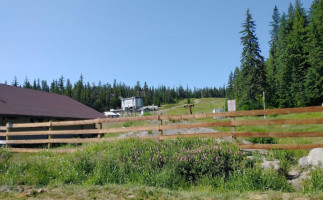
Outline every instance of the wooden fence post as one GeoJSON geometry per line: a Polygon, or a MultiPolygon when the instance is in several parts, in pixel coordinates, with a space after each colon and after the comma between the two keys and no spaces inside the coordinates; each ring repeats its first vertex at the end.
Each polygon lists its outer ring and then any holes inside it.
{"type": "Polygon", "coordinates": [[[52,139],[52,135],[50,133],[53,129],[52,124],[52,120],[50,120],[49,123],[49,128],[48,141],[49,139],[48,144],[48,149],[52,147],[51,141],[50,140],[52,139]]]}
{"type": "Polygon", "coordinates": [[[10,140],[9,134],[10,130],[12,127],[12,123],[10,122],[9,121],[6,125],[6,130],[7,128],[6,133],[6,143],[5,147],[8,148],[9,147],[8,140],[10,140]]]}
{"type": "MultiPolygon", "coordinates": [[[[158,115],[158,121],[160,122],[160,126],[164,125],[163,124],[163,122],[161,118],[159,117],[163,114],[161,112],[161,115],[158,115]]],[[[160,135],[163,135],[163,130],[161,129],[159,129],[160,133],[160,135]]]]}
{"type": "MultiPolygon", "coordinates": [[[[235,133],[235,126],[231,126],[231,132],[234,133],[235,133]]],[[[234,122],[235,121],[235,117],[231,117],[231,122],[234,122]]],[[[236,139],[237,138],[233,136],[232,138],[236,139]]]]}
{"type": "MultiPolygon", "coordinates": [[[[102,128],[102,123],[98,123],[97,125],[99,130],[103,129],[102,128]]],[[[98,133],[97,137],[100,138],[102,138],[102,134],[100,133],[98,133]]]]}

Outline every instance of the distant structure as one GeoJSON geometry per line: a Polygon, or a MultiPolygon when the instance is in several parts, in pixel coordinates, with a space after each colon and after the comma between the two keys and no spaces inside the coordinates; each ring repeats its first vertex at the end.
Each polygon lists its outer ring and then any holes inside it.
{"type": "Polygon", "coordinates": [[[131,97],[127,98],[119,97],[121,101],[121,109],[110,109],[110,111],[107,111],[103,113],[109,118],[114,118],[128,116],[136,116],[136,113],[141,113],[138,115],[143,115],[146,113],[153,111],[158,111],[158,106],[153,105],[151,106],[144,106],[143,102],[143,98],[139,97],[131,97]]]}
{"type": "MultiPolygon", "coordinates": [[[[224,108],[219,108],[221,109],[215,109],[214,108],[213,113],[220,113],[225,112],[224,108]]],[[[223,119],[226,117],[221,116],[223,117],[214,117],[214,119],[223,119]]]]}
{"type": "Polygon", "coordinates": [[[143,107],[143,99],[140,97],[136,97],[124,98],[120,97],[121,101],[121,109],[124,111],[135,111],[142,107],[143,107]]]}
{"type": "Polygon", "coordinates": [[[121,116],[119,115],[121,114],[117,113],[111,111],[108,111],[104,112],[104,115],[108,118],[118,118],[121,116]]]}
{"type": "Polygon", "coordinates": [[[158,111],[158,106],[152,105],[153,106],[148,106],[142,107],[139,109],[138,110],[140,113],[140,115],[145,115],[143,114],[148,113],[152,111],[154,111],[152,112],[158,111]]]}

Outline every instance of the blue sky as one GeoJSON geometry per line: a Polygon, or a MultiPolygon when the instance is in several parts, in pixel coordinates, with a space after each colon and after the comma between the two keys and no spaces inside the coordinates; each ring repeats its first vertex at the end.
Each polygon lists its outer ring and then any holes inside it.
{"type": "MultiPolygon", "coordinates": [[[[165,85],[171,87],[181,85],[191,87],[219,87],[226,83],[230,72],[240,65],[242,47],[240,43],[242,24],[245,19],[246,10],[248,7],[257,26],[256,30],[263,56],[268,58],[270,22],[275,4],[281,12],[287,12],[288,6],[295,1],[283,0],[147,0],[29,0],[0,0],[0,83],[6,82],[11,83],[15,75],[21,85],[26,77],[31,81],[37,78],[50,82],[62,75],[75,83],[82,73],[86,81],[93,82],[113,83],[114,78],[129,85],[134,85],[139,80],[143,86],[144,80],[151,86],[165,85]]],[[[313,0],[302,0],[303,7],[308,11],[313,0]]]]}

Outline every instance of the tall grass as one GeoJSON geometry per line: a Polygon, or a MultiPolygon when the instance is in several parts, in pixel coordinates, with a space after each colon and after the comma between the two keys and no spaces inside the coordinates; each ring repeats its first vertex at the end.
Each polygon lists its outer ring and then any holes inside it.
{"type": "Polygon", "coordinates": [[[311,171],[311,175],[309,179],[305,179],[303,183],[303,191],[306,193],[315,193],[322,192],[323,190],[323,169],[321,168],[316,168],[318,169],[314,169],[311,171]]]}
{"type": "Polygon", "coordinates": [[[91,145],[81,151],[71,154],[58,154],[45,152],[26,157],[23,160],[11,158],[10,153],[2,150],[0,152],[1,163],[0,176],[0,185],[8,185],[12,186],[22,184],[39,186],[69,184],[86,185],[124,184],[133,184],[162,187],[172,189],[188,189],[192,187],[204,186],[209,187],[218,192],[225,191],[276,190],[287,191],[291,190],[284,177],[270,171],[264,171],[259,168],[259,163],[246,159],[246,155],[235,146],[228,143],[218,143],[213,139],[207,139],[190,138],[186,139],[168,140],[164,141],[144,140],[131,139],[109,143],[100,143],[91,145]]]}

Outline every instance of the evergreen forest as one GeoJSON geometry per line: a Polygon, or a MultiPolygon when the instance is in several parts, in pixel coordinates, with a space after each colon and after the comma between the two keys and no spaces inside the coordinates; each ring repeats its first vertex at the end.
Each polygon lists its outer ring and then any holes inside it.
{"type": "Polygon", "coordinates": [[[143,87],[138,80],[136,85],[132,87],[128,86],[124,83],[115,81],[114,79],[113,84],[107,83],[104,84],[100,82],[97,85],[94,83],[85,82],[82,74],[78,81],[73,84],[69,79],[65,79],[62,75],[58,80],[54,80],[49,84],[44,80],[37,79],[31,83],[27,77],[21,85],[15,76],[11,85],[14,86],[26,88],[68,96],[100,112],[106,111],[112,109],[120,108],[121,104],[120,96],[124,98],[133,96],[142,97],[144,101],[144,105],[159,105],[169,103],[173,103],[186,98],[189,104],[191,98],[221,97],[225,97],[225,86],[217,88],[215,87],[211,88],[207,87],[201,89],[199,88],[194,88],[193,90],[188,87],[185,88],[181,85],[175,88],[167,87],[163,85],[158,87],[149,86],[145,81],[143,87]]]}
{"type": "Polygon", "coordinates": [[[263,108],[263,92],[265,92],[265,100],[267,107],[271,107],[280,108],[319,105],[323,104],[323,0],[314,0],[309,11],[306,11],[299,0],[296,0],[294,4],[290,4],[287,13],[281,13],[276,6],[273,10],[272,19],[269,25],[271,28],[270,34],[271,38],[269,42],[270,45],[269,56],[266,61],[261,54],[256,33],[256,25],[249,10],[247,10],[245,20],[242,25],[241,38],[241,42],[243,49],[241,56],[241,63],[240,67],[236,67],[234,71],[230,73],[226,93],[226,99],[236,99],[238,109],[243,110],[263,108]]]}

